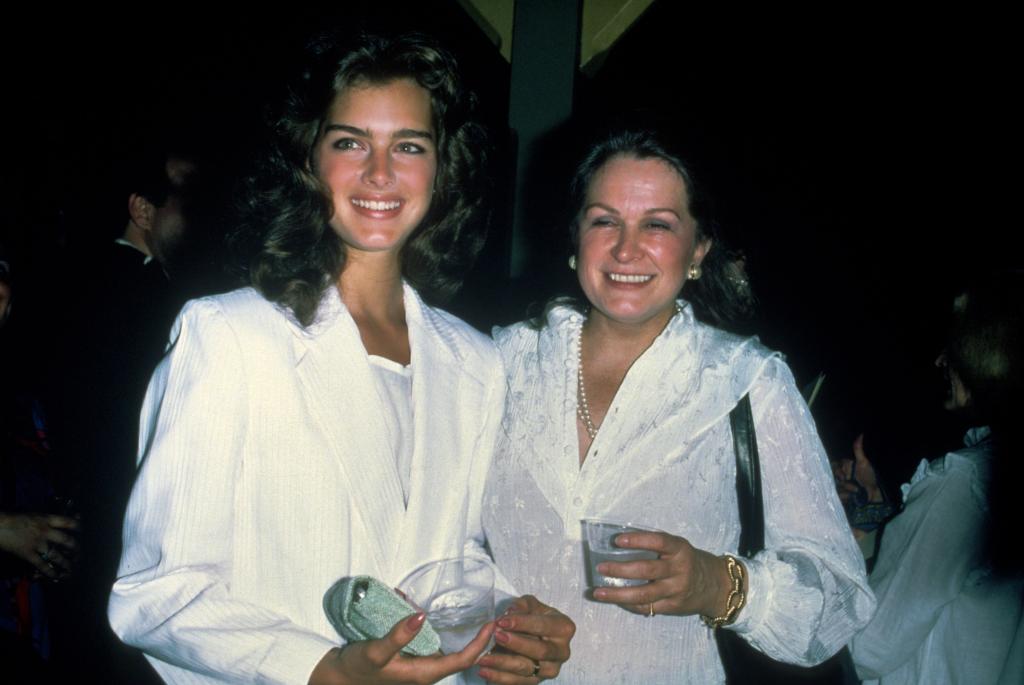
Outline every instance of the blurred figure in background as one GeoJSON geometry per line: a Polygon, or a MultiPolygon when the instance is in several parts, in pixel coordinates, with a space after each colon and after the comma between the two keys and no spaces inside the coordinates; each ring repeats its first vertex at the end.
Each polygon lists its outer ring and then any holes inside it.
{"type": "Polygon", "coordinates": [[[13,339],[17,332],[11,319],[14,290],[12,260],[0,245],[0,667],[7,672],[31,677],[33,682],[44,682],[50,672],[51,645],[50,618],[53,584],[68,579],[74,563],[78,521],[67,514],[71,506],[66,468],[57,461],[50,444],[47,420],[35,388],[39,370],[33,360],[24,353],[25,348],[13,339]]]}
{"type": "MultiPolygon", "coordinates": [[[[1024,272],[1001,273],[977,283],[956,299],[947,346],[936,362],[950,382],[945,407],[968,426],[964,447],[939,459],[922,462],[908,484],[902,486],[903,508],[884,528],[877,559],[869,580],[878,600],[878,613],[851,644],[858,673],[868,683],[1021,683],[1024,679],[1024,564],[1016,520],[1020,512],[1014,501],[1022,476],[1021,458],[1024,436],[1020,420],[1024,398],[1024,272]]],[[[854,458],[843,465],[851,483],[840,483],[841,493],[859,490],[869,505],[884,501],[873,467],[859,444],[854,458]]]]}
{"type": "Polygon", "coordinates": [[[124,647],[111,632],[105,617],[106,594],[116,572],[124,511],[134,477],[140,411],[148,380],[164,353],[168,333],[180,305],[194,292],[188,277],[193,271],[195,228],[209,205],[201,185],[200,162],[187,141],[181,144],[155,132],[125,145],[123,153],[115,156],[115,169],[105,197],[96,203],[110,208],[106,216],[89,217],[97,225],[123,222],[115,238],[97,236],[72,266],[75,297],[68,329],[74,333],[74,344],[68,344],[66,366],[61,372],[64,388],[62,414],[68,438],[67,450],[73,454],[81,480],[82,552],[81,568],[73,584],[79,614],[77,622],[67,628],[74,634],[75,662],[88,673],[103,674],[113,682],[144,682],[154,676],[137,653],[124,647]]]}

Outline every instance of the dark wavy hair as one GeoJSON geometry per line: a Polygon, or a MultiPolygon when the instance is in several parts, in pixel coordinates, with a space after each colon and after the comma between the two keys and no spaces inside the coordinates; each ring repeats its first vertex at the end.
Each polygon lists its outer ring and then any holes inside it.
{"type": "Polygon", "coordinates": [[[484,241],[482,210],[486,174],[480,173],[486,153],[486,135],[474,119],[475,98],[463,88],[454,58],[430,38],[415,33],[391,37],[363,35],[350,45],[322,35],[308,45],[309,60],[296,84],[289,89],[282,108],[273,121],[269,151],[245,185],[239,226],[231,241],[240,259],[243,274],[267,299],[288,307],[303,325],[311,324],[324,291],[337,279],[345,263],[345,246],[328,224],[333,212],[330,192],[312,170],[312,154],[323,133],[325,118],[337,94],[349,87],[385,83],[404,78],[412,79],[430,93],[434,128],[437,138],[438,164],[430,210],[403,247],[401,255],[402,275],[432,304],[441,304],[456,293],[484,241]]]}
{"type": "Polygon", "coordinates": [[[712,213],[711,199],[696,182],[680,155],[674,152],[670,136],[658,129],[621,129],[605,134],[590,145],[575,170],[570,186],[570,234],[573,250],[577,252],[579,243],[579,218],[594,176],[609,162],[618,156],[642,160],[655,159],[664,162],[682,178],[687,192],[688,210],[696,221],[698,241],[710,241],[711,246],[701,265],[702,274],[699,279],[685,281],[681,295],[692,304],[697,320],[728,330],[744,330],[752,315],[749,299],[742,297],[734,278],[727,269],[733,255],[721,242],[712,213]]]}

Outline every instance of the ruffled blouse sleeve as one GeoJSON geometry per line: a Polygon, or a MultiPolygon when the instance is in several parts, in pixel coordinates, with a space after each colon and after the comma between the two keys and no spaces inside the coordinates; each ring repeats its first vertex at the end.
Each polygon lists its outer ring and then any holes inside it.
{"type": "Polygon", "coordinates": [[[905,509],[887,525],[871,581],[879,602],[879,611],[852,643],[854,661],[861,678],[879,678],[897,669],[912,659],[932,632],[942,612],[962,591],[969,575],[980,563],[982,545],[979,531],[983,528],[986,510],[976,466],[970,461],[954,453],[930,463],[923,461],[908,486],[904,486],[905,509]]]}

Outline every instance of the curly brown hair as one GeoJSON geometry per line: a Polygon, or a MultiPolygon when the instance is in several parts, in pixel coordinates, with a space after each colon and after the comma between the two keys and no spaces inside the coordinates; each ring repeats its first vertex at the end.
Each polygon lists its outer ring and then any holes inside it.
{"type": "Polygon", "coordinates": [[[336,95],[348,87],[384,83],[409,77],[430,93],[434,128],[437,135],[438,164],[431,208],[401,250],[402,276],[432,304],[441,304],[455,293],[484,242],[482,211],[486,174],[478,173],[486,156],[486,135],[474,118],[475,98],[463,88],[454,58],[430,38],[415,33],[393,37],[361,35],[352,46],[324,36],[310,43],[308,65],[288,92],[279,114],[273,120],[269,150],[247,181],[242,203],[240,225],[231,238],[248,279],[267,299],[290,308],[300,323],[310,325],[325,289],[337,279],[345,264],[345,246],[328,224],[333,212],[330,193],[312,170],[312,153],[323,132],[324,120],[336,95]]]}

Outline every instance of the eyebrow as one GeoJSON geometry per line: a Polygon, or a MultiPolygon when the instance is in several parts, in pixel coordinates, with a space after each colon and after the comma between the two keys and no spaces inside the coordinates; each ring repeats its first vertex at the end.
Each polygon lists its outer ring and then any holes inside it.
{"type": "MultiPolygon", "coordinates": [[[[430,131],[426,131],[409,128],[404,128],[392,132],[391,139],[406,139],[411,138],[424,139],[433,141],[434,137],[430,131]]],[[[358,137],[367,138],[371,138],[372,136],[370,131],[353,126],[344,124],[329,124],[324,128],[325,133],[333,131],[340,131],[349,133],[358,137]]]]}
{"type": "MultiPolygon", "coordinates": [[[[621,213],[616,209],[600,202],[595,202],[587,205],[583,208],[584,214],[592,209],[598,208],[613,214],[618,215],[621,213]]],[[[643,213],[647,215],[659,213],[670,213],[681,219],[679,213],[674,209],[669,207],[661,208],[650,208],[643,213]]]]}

